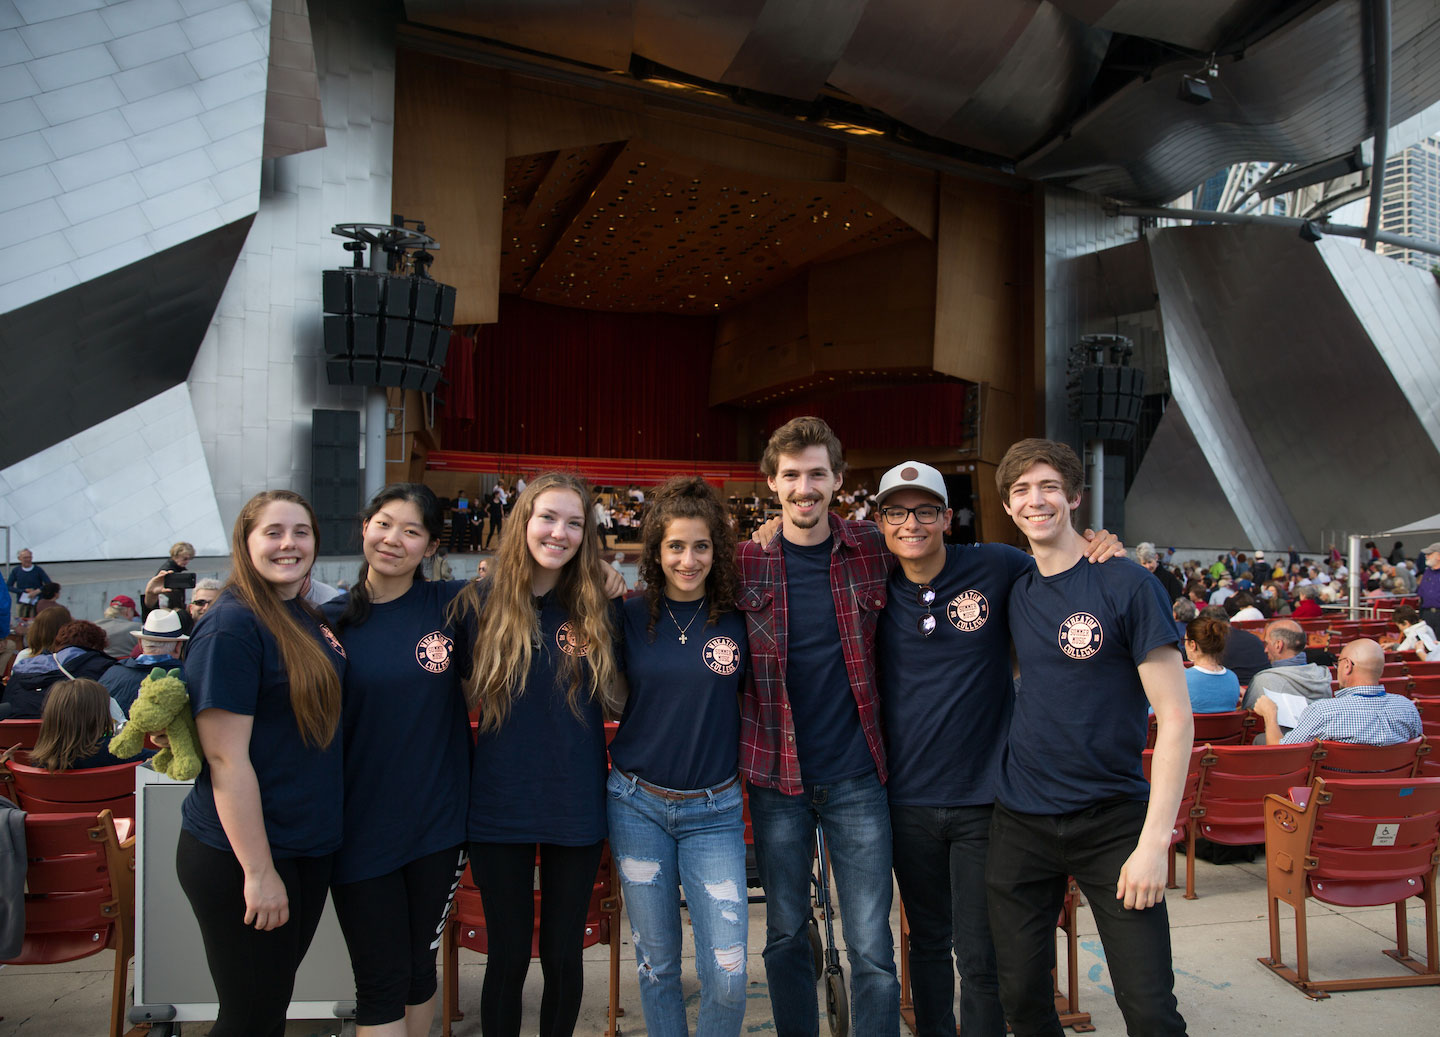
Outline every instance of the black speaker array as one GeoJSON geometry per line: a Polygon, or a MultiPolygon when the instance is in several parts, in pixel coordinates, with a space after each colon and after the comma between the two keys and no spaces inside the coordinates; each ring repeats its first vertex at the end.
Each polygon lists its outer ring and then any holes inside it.
{"type": "Polygon", "coordinates": [[[378,273],[366,269],[344,268],[323,271],[322,299],[328,382],[333,385],[382,386],[433,392],[438,384],[449,346],[456,296],[455,288],[427,279],[378,273]]]}
{"type": "Polygon", "coordinates": [[[350,554],[356,547],[357,515],[361,506],[361,487],[359,465],[360,421],[358,412],[318,409],[312,411],[311,465],[312,480],[309,500],[316,513],[320,546],[324,555],[350,554]]]}
{"type": "Polygon", "coordinates": [[[1129,441],[1133,436],[1139,420],[1144,398],[1144,370],[1116,365],[1088,365],[1080,373],[1080,416],[1082,435],[1085,439],[1099,439],[1129,441]]]}

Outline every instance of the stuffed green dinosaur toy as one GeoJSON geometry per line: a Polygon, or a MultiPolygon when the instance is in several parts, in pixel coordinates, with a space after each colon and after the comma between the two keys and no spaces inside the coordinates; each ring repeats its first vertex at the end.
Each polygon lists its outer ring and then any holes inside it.
{"type": "Polygon", "coordinates": [[[140,752],[147,734],[161,731],[170,743],[150,761],[154,769],[180,781],[190,781],[200,773],[201,765],[198,737],[185,683],[173,672],[157,666],[142,683],[126,723],[110,742],[110,752],[120,759],[128,759],[140,752]]]}

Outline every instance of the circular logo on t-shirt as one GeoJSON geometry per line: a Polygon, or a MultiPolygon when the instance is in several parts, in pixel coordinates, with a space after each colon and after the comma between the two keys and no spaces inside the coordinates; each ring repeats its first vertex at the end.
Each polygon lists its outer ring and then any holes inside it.
{"type": "Polygon", "coordinates": [[[987,600],[983,594],[977,590],[971,589],[963,592],[950,601],[947,608],[947,617],[954,627],[964,632],[972,632],[983,627],[988,618],[990,609],[987,600]]]}
{"type": "Polygon", "coordinates": [[[567,621],[556,631],[556,644],[566,654],[579,657],[585,657],[588,653],[588,645],[578,630],[571,622],[567,621]]]}
{"type": "Polygon", "coordinates": [[[710,639],[703,648],[702,655],[705,665],[718,675],[727,676],[737,671],[739,659],[739,647],[736,641],[726,636],[717,636],[710,639]]]}
{"type": "Polygon", "coordinates": [[[453,645],[452,639],[439,631],[434,631],[421,638],[416,647],[416,659],[421,667],[432,673],[439,674],[444,672],[449,668],[453,645]]]}
{"type": "Polygon", "coordinates": [[[324,624],[320,624],[320,629],[326,641],[333,650],[343,658],[347,657],[343,646],[328,625],[324,624]]]}
{"type": "Polygon", "coordinates": [[[1098,651],[1103,642],[1103,632],[1099,619],[1088,613],[1080,612],[1070,616],[1061,625],[1059,631],[1059,646],[1066,655],[1073,659],[1082,660],[1090,658],[1098,651]]]}

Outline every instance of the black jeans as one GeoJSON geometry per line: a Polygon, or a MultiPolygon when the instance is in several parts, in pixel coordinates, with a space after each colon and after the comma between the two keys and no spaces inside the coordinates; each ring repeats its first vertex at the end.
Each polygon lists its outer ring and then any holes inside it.
{"type": "Polygon", "coordinates": [[[1108,801],[1066,815],[1019,815],[998,804],[994,809],[987,869],[990,925],[995,938],[1002,1002],[1014,1034],[1059,1037],[1062,1032],[1055,1009],[1050,971],[1054,958],[1056,920],[1062,907],[1067,876],[1073,875],[1091,906],[1102,941],[1116,997],[1131,1035],[1184,1035],[1185,1025],[1176,1004],[1167,909],[1163,901],[1145,910],[1126,910],[1115,895],[1119,872],[1135,847],[1148,805],[1142,801],[1108,801]]]}
{"type": "Polygon", "coordinates": [[[209,1032],[213,1037],[284,1037],[285,1019],[297,971],[311,943],[323,911],[332,868],[332,857],[278,859],[273,863],[288,892],[290,917],[286,924],[267,932],[245,925],[244,872],[233,853],[210,847],[182,828],[176,850],[177,876],[197,919],[219,1002],[219,1017],[209,1032]]]}
{"type": "Polygon", "coordinates": [[[465,866],[465,851],[459,846],[420,857],[385,875],[333,886],[331,890],[338,920],[348,949],[357,990],[356,1025],[376,1026],[405,1018],[407,1006],[422,1005],[436,993],[436,957],[451,903],[465,866]]]}
{"type": "MultiPolygon", "coordinates": [[[[537,844],[471,843],[471,871],[480,890],[488,937],[488,956],[482,988],[480,1021],[482,1037],[518,1037],[521,1028],[522,992],[531,957],[535,902],[533,895],[537,844]]],[[[541,910],[539,952],[544,979],[539,1028],[540,1037],[570,1037],[577,1021],[583,988],[582,952],[585,922],[604,842],[578,847],[543,844],[539,847],[541,910]]]]}
{"type": "Polygon", "coordinates": [[[922,1037],[952,1037],[955,1033],[953,951],[955,967],[961,977],[960,1024],[965,1037],[1005,1037],[1005,1022],[998,991],[996,958],[988,920],[985,871],[993,807],[988,805],[959,807],[906,806],[890,804],[894,869],[910,928],[910,972],[917,1036],[922,1037]]]}

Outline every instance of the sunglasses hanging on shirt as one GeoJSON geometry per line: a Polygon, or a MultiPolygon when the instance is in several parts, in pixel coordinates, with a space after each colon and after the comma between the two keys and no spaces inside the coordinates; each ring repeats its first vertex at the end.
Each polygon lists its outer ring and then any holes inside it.
{"type": "Polygon", "coordinates": [[[926,614],[918,618],[917,629],[921,635],[927,637],[936,629],[937,621],[931,610],[937,596],[935,589],[930,584],[923,584],[917,590],[916,600],[918,604],[926,608],[926,614]]]}

